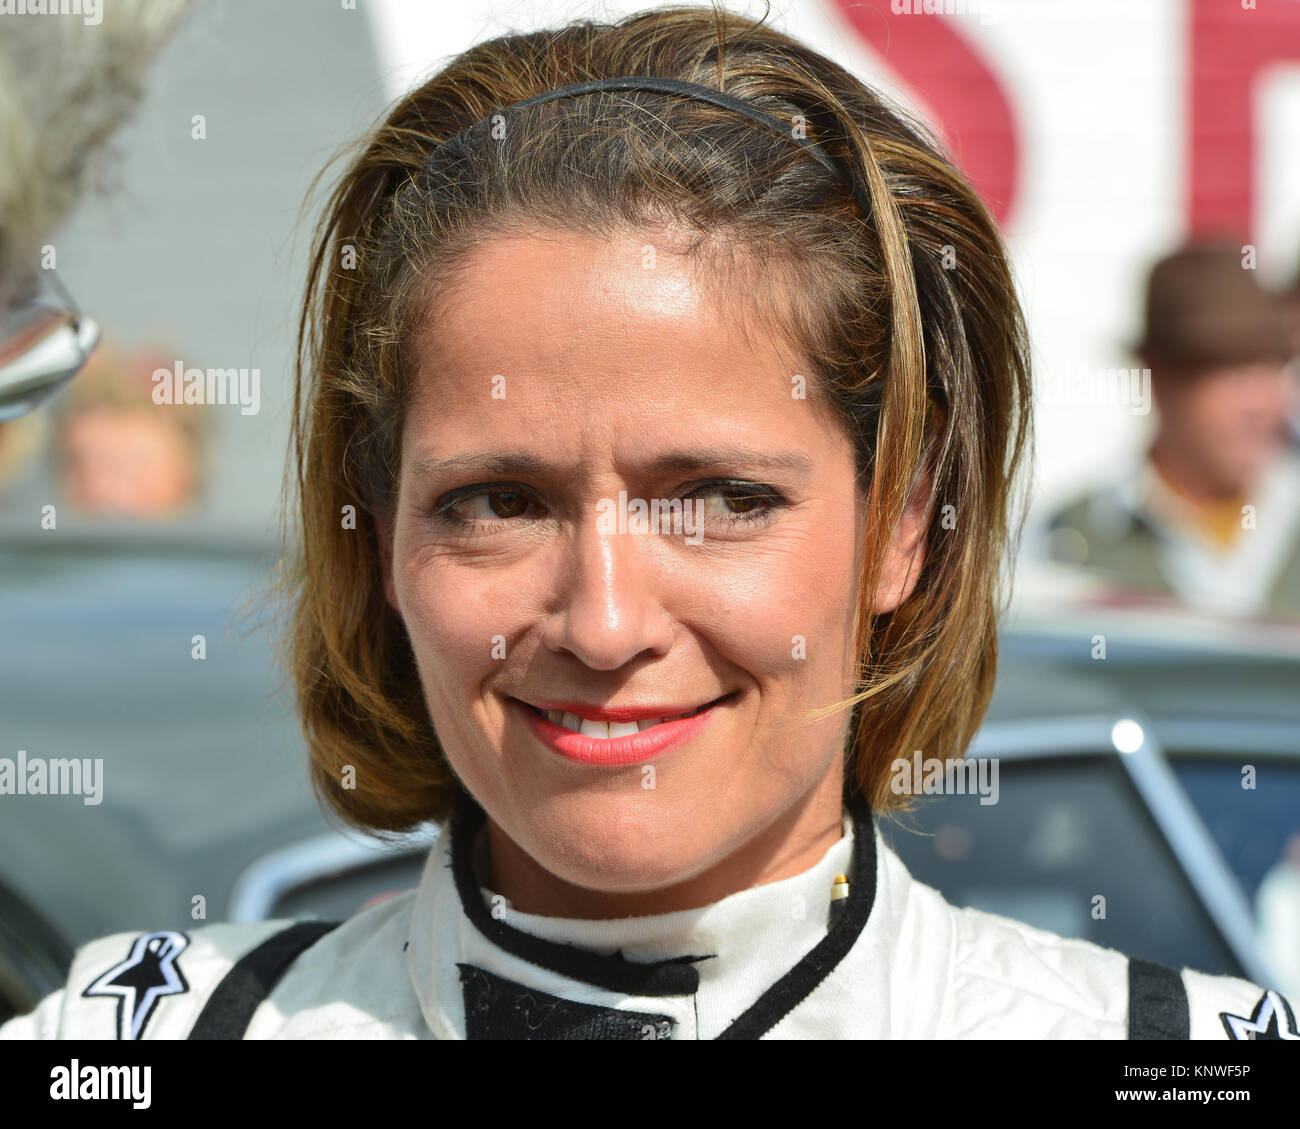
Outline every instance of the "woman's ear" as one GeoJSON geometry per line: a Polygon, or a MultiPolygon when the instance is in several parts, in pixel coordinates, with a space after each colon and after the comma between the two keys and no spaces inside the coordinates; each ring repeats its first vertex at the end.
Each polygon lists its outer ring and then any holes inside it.
{"type": "Polygon", "coordinates": [[[884,561],[873,607],[873,614],[882,614],[894,611],[910,597],[915,588],[925,561],[925,549],[931,513],[932,476],[926,469],[921,475],[907,502],[884,561]]]}

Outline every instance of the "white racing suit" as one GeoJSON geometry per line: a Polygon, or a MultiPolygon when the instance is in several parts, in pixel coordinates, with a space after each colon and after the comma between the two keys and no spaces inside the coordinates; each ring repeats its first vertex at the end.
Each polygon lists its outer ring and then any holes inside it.
{"type": "Polygon", "coordinates": [[[1299,1039],[1294,1008],[1279,993],[1236,978],[1178,971],[976,910],[953,908],[938,892],[913,879],[860,803],[846,809],[843,837],[803,874],[731,895],[704,908],[617,920],[576,920],[522,914],[486,887],[482,809],[464,798],[431,849],[419,886],[369,907],[343,923],[273,921],[103,937],[78,950],[65,987],[0,1029],[0,1038],[182,1039],[186,1038],[545,1039],[926,1039],[931,1038],[1142,1039],[1299,1039]],[[829,894],[837,874],[851,877],[849,894],[831,914],[829,894]]]}

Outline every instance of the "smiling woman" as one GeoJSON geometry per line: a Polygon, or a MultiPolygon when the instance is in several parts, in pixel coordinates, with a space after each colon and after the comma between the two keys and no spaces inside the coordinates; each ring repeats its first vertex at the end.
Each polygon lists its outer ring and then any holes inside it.
{"type": "MultiPolygon", "coordinates": [[[[997,229],[977,194],[920,129],[840,66],[773,29],[709,8],[677,8],[488,41],[463,54],[403,100],[360,146],[324,210],[303,310],[295,411],[291,663],[317,791],[348,824],[381,833],[441,822],[419,889],[373,905],[341,926],[270,923],[106,940],[78,955],[75,996],[112,994],[145,961],[162,1001],[155,1021],[122,1003],[118,1029],[153,1036],[490,1038],[1203,1037],[1295,1026],[1286,1002],[1243,981],[1181,973],[949,904],[912,878],[878,834],[876,817],[914,801],[894,788],[898,760],[960,758],[981,721],[993,686],[1003,563],[1014,540],[1029,432],[1029,361],[1022,317],[997,229]],[[248,978],[273,987],[263,1008],[248,978]]],[[[111,1026],[105,1000],[78,999],[30,1021],[85,1033],[111,1026]]]]}

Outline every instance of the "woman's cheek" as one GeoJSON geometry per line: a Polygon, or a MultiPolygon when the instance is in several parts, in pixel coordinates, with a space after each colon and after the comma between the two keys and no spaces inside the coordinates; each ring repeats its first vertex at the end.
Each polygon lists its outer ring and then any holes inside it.
{"type": "Polygon", "coordinates": [[[502,636],[508,643],[518,632],[521,611],[533,603],[524,587],[527,581],[472,568],[451,567],[445,560],[412,561],[404,571],[398,595],[404,621],[417,653],[423,660],[456,665],[471,672],[494,662],[493,640],[502,636]]]}
{"type": "Polygon", "coordinates": [[[722,612],[717,620],[769,632],[810,635],[838,625],[851,606],[855,577],[852,539],[839,530],[826,529],[819,535],[813,531],[785,534],[780,540],[756,548],[742,559],[711,570],[699,570],[695,604],[722,612]]]}

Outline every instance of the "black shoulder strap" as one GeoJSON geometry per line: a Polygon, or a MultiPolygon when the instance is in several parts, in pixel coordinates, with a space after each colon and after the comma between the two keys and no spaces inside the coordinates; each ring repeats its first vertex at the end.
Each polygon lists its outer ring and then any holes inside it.
{"type": "Polygon", "coordinates": [[[1128,964],[1128,1039],[1133,1040],[1188,1040],[1190,1036],[1189,1006],[1185,987],[1180,971],[1135,957],[1130,957],[1128,964]]]}
{"type": "Polygon", "coordinates": [[[202,1039],[241,1040],[257,1008],[293,961],[322,936],[337,927],[340,922],[301,921],[272,936],[239,959],[228,971],[205,1004],[188,1037],[192,1040],[202,1039]]]}

